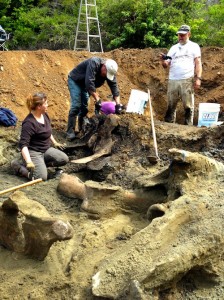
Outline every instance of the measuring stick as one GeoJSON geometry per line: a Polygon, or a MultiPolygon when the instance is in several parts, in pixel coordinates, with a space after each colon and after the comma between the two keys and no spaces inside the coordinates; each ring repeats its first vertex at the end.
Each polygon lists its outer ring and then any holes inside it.
{"type": "Polygon", "coordinates": [[[151,101],[150,92],[148,88],[148,97],[150,112],[151,122],[152,132],[154,145],[155,153],[156,156],[159,160],[158,151],[156,136],[154,123],[153,114],[151,101]]]}

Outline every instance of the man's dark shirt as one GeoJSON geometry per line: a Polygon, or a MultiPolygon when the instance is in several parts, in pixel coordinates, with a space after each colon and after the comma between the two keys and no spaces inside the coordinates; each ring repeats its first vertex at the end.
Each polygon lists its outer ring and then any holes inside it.
{"type": "Polygon", "coordinates": [[[19,147],[22,151],[22,148],[26,146],[30,150],[32,150],[44,153],[45,152],[50,148],[51,144],[50,137],[52,133],[52,130],[49,117],[47,114],[44,114],[44,120],[45,124],[39,123],[35,118],[31,112],[24,120],[22,123],[22,128],[21,135],[19,143],[19,147]]]}
{"type": "Polygon", "coordinates": [[[92,92],[96,92],[96,88],[97,88],[103,85],[106,80],[108,82],[107,83],[111,90],[111,93],[115,96],[119,96],[119,91],[116,78],[116,75],[112,81],[108,79],[105,77],[100,76],[101,68],[105,61],[104,59],[97,57],[93,57],[91,58],[86,60],[82,62],[71,71],[68,76],[72,78],[81,88],[86,89],[86,91],[90,93],[92,92]]]}

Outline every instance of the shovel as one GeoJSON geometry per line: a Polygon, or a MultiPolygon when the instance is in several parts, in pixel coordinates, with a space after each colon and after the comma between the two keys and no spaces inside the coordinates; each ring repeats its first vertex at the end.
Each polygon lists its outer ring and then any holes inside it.
{"type": "Polygon", "coordinates": [[[153,139],[154,148],[155,152],[155,156],[148,156],[148,159],[150,163],[155,164],[157,163],[160,158],[159,158],[158,154],[158,150],[156,136],[154,123],[152,107],[150,93],[149,89],[148,91],[148,95],[149,107],[150,112],[151,124],[153,139]]]}

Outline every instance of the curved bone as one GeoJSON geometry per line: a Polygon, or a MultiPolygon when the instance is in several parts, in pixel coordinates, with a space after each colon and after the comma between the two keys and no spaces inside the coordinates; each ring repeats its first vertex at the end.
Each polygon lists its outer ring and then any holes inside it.
{"type": "Polygon", "coordinates": [[[113,144],[115,143],[110,140],[109,140],[106,146],[102,149],[90,156],[75,160],[70,161],[73,163],[85,164],[94,160],[98,158],[111,153],[111,149],[113,144]]]}
{"type": "Polygon", "coordinates": [[[111,114],[106,117],[104,124],[99,127],[98,132],[93,135],[92,136],[89,140],[87,144],[88,146],[93,148],[93,150],[94,154],[90,156],[83,158],[70,161],[73,163],[85,164],[94,160],[100,157],[110,154],[114,143],[112,139],[111,134],[112,130],[117,126],[118,126],[119,117],[111,114]]]}
{"type": "Polygon", "coordinates": [[[224,232],[223,227],[224,211],[222,208],[222,202],[224,191],[222,186],[224,165],[199,154],[185,151],[183,156],[183,150],[173,149],[170,152],[173,158],[169,181],[173,186],[177,185],[186,187],[189,183],[189,187],[182,190],[184,194],[174,201],[170,202],[166,209],[162,209],[158,205],[151,208],[162,210],[163,214],[153,219],[151,223],[145,228],[136,234],[126,243],[124,247],[101,263],[96,274],[93,276],[92,291],[95,296],[106,297],[112,299],[118,299],[123,295],[128,292],[130,283],[136,280],[145,287],[145,290],[149,291],[156,288],[165,289],[182,278],[187,272],[196,267],[206,270],[210,266],[217,261],[218,257],[222,257],[224,250],[224,232]],[[208,184],[208,179],[212,181],[208,184]],[[184,163],[184,166],[179,163],[184,163]]]}
{"type": "Polygon", "coordinates": [[[55,242],[70,239],[73,234],[72,226],[67,222],[57,219],[51,217],[48,213],[44,206],[37,202],[27,198],[23,192],[17,191],[12,194],[8,199],[4,201],[0,209],[0,243],[8,249],[15,251],[36,259],[43,260],[47,255],[51,246],[55,242]]]}

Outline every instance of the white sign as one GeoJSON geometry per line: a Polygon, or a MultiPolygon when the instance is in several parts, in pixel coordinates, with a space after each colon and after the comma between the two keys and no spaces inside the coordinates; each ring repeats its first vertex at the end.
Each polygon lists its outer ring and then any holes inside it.
{"type": "Polygon", "coordinates": [[[132,88],[131,93],[129,99],[129,101],[127,107],[126,112],[142,114],[144,114],[144,109],[148,100],[148,93],[133,89],[132,88]]]}

